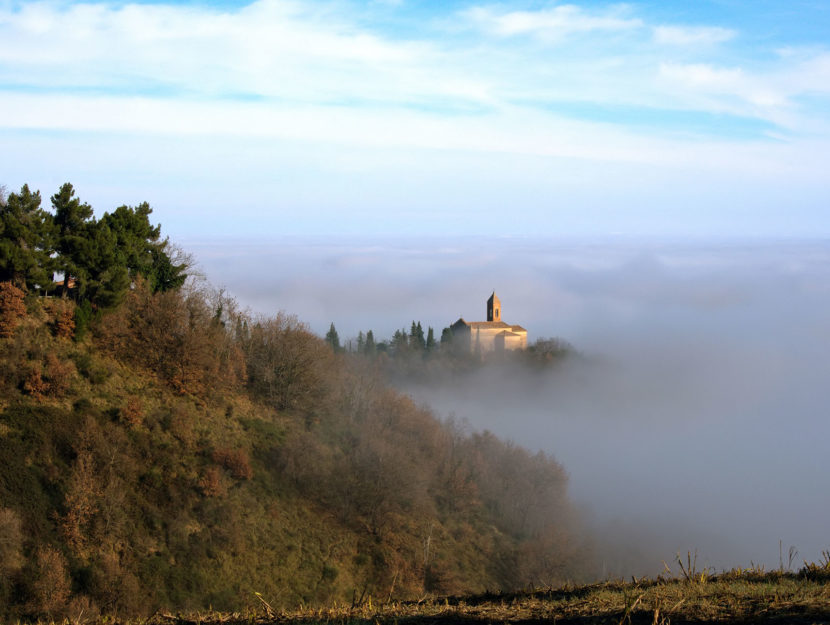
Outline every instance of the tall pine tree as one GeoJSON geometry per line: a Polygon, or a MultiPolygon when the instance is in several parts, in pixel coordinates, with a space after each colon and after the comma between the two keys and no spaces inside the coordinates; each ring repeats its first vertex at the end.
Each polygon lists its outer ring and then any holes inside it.
{"type": "Polygon", "coordinates": [[[41,197],[39,191],[32,193],[27,185],[23,185],[19,193],[11,193],[0,207],[0,281],[10,281],[20,288],[46,289],[52,286],[54,231],[53,217],[41,208],[41,197]]]}
{"type": "Polygon", "coordinates": [[[79,284],[88,280],[88,268],[84,266],[93,252],[89,248],[92,243],[94,221],[90,221],[93,215],[93,210],[87,203],[82,204],[75,194],[73,186],[69,183],[65,183],[56,194],[51,197],[54,216],[56,242],[55,247],[58,254],[56,261],[58,271],[63,272],[65,288],[69,286],[70,278],[74,278],[79,284]]]}
{"type": "Polygon", "coordinates": [[[342,351],[339,336],[335,327],[334,323],[332,321],[330,328],[325,337],[326,342],[331,346],[332,350],[336,353],[342,351]]]}

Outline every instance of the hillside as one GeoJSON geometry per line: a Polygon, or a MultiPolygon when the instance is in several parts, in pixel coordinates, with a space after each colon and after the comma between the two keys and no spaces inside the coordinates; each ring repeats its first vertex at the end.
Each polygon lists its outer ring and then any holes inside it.
{"type": "Polygon", "coordinates": [[[468,433],[452,422],[443,422],[384,385],[376,360],[337,352],[291,316],[256,317],[238,312],[233,300],[200,284],[155,292],[138,276],[119,305],[94,313],[84,334],[75,331],[80,309],[70,298],[45,298],[5,283],[1,294],[0,400],[0,616],[10,619],[146,615],[158,610],[241,610],[258,605],[257,591],[275,606],[326,605],[368,596],[399,600],[578,579],[591,575],[589,539],[580,532],[578,516],[568,501],[566,472],[550,456],[528,452],[486,433],[468,433]]]}

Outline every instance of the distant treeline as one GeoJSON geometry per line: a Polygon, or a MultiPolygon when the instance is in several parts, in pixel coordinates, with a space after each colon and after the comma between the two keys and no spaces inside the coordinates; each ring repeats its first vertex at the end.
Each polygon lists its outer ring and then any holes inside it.
{"type": "MultiPolygon", "coordinates": [[[[0,322],[0,619],[93,618],[100,614],[141,615],[157,610],[252,609],[261,606],[257,593],[273,607],[420,598],[426,594],[476,592],[590,577],[593,573],[590,541],[567,495],[567,473],[554,459],[440,419],[386,386],[377,359],[339,353],[295,317],[282,313],[272,318],[243,313],[232,298],[193,279],[184,281],[183,266],[158,260],[167,248],[158,228],[116,227],[122,221],[145,224],[150,210],[124,208],[119,217],[96,219],[77,209],[75,249],[106,249],[95,237],[133,242],[133,252],[114,252],[112,270],[129,276],[114,298],[99,299],[104,271],[45,244],[24,244],[13,215],[30,216],[57,241],[56,214],[19,210],[22,203],[34,208],[37,196],[25,188],[2,205],[0,322]],[[61,290],[65,297],[41,296],[56,289],[49,270],[77,278],[77,286],[61,290]],[[95,305],[86,333],[77,332],[78,310],[95,305]],[[13,255],[48,250],[36,264],[11,262],[13,255]]],[[[61,190],[71,202],[71,186],[61,190]]]]}
{"type": "Polygon", "coordinates": [[[400,356],[422,354],[432,354],[438,351],[439,347],[446,351],[452,341],[452,333],[449,327],[443,329],[439,345],[435,338],[433,328],[429,327],[425,336],[422,324],[413,320],[409,332],[404,328],[396,330],[391,340],[376,341],[373,330],[369,330],[365,333],[361,330],[354,341],[349,340],[342,346],[333,321],[325,339],[335,352],[347,351],[372,356],[378,353],[386,353],[400,356]]]}
{"type": "Polygon", "coordinates": [[[494,362],[500,364],[510,363],[533,370],[546,369],[578,354],[568,342],[558,338],[539,338],[525,349],[490,353],[471,352],[464,341],[457,343],[453,341],[453,333],[449,327],[443,328],[440,340],[436,342],[433,328],[429,326],[425,335],[421,321],[412,321],[409,332],[404,328],[396,330],[392,338],[377,341],[373,330],[360,331],[356,339],[341,340],[333,322],[325,336],[325,341],[334,353],[364,359],[374,363],[385,380],[396,386],[406,387],[413,382],[433,384],[451,384],[456,376],[472,373],[494,362]]]}
{"type": "MultiPolygon", "coordinates": [[[[405,327],[395,331],[391,339],[376,340],[373,330],[360,331],[355,340],[349,339],[342,343],[333,321],[324,339],[335,353],[352,353],[373,356],[384,354],[397,358],[428,357],[439,355],[446,357],[454,357],[471,355],[468,349],[457,349],[453,342],[453,333],[450,327],[442,328],[440,341],[436,341],[433,328],[429,326],[425,335],[421,321],[413,321],[408,332],[405,327]]],[[[539,338],[524,351],[532,356],[531,360],[538,362],[549,362],[574,353],[572,346],[564,340],[557,338],[539,338]]],[[[481,361],[480,355],[473,355],[474,360],[481,361]]]]}

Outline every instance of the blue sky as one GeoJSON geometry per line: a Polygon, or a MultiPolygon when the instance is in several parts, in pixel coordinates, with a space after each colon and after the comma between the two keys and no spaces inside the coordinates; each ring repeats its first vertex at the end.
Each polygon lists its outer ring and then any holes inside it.
{"type": "Polygon", "coordinates": [[[309,2],[262,0],[255,2],[0,2],[0,183],[13,191],[26,182],[50,196],[67,179],[100,212],[147,199],[167,232],[176,237],[235,235],[516,235],[829,236],[830,162],[830,3],[814,1],[588,2],[417,2],[397,0],[309,2]]]}

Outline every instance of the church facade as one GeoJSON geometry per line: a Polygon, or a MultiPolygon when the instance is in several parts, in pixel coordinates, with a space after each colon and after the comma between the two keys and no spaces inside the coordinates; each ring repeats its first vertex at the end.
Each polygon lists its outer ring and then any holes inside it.
{"type": "Polygon", "coordinates": [[[487,321],[468,322],[461,318],[450,326],[453,336],[453,342],[458,349],[474,353],[499,352],[510,350],[525,349],[527,345],[527,330],[521,326],[508,324],[502,320],[502,307],[499,299],[494,292],[487,301],[487,321]]]}

